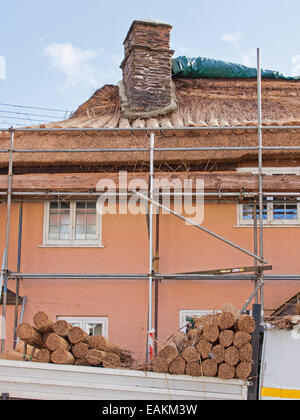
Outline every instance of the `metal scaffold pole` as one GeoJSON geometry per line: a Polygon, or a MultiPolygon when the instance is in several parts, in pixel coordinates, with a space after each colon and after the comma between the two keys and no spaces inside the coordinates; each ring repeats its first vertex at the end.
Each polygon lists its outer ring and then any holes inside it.
{"type": "MultiPolygon", "coordinates": [[[[257,232],[258,234],[257,223],[257,202],[255,197],[253,205],[253,218],[254,238],[254,254],[257,255],[258,251],[258,237],[257,232]]],[[[257,277],[256,278],[254,282],[255,298],[255,303],[258,304],[258,288],[257,290],[258,282],[258,273],[256,272],[257,277]]],[[[258,267],[258,263],[256,259],[254,259],[254,263],[255,267],[258,267]]]]}
{"type": "Polygon", "coordinates": [[[155,138],[154,133],[150,133],[150,163],[149,186],[149,290],[148,313],[148,327],[147,350],[147,360],[151,361],[154,355],[154,338],[152,304],[153,306],[153,281],[154,277],[153,262],[153,214],[154,206],[153,202],[154,194],[154,142],[155,138]]]}
{"type": "Polygon", "coordinates": [[[12,193],[13,164],[13,157],[14,135],[14,130],[11,128],[9,132],[10,134],[9,164],[8,171],[8,177],[7,200],[7,204],[6,227],[6,250],[4,262],[3,272],[4,276],[3,297],[2,327],[1,336],[1,353],[5,350],[6,332],[6,321],[7,299],[7,293],[8,271],[8,259],[9,251],[10,229],[11,203],[12,193]]]}
{"type": "MultiPolygon", "coordinates": [[[[261,59],[260,50],[258,47],[257,52],[257,78],[258,100],[258,149],[259,147],[258,156],[258,166],[259,188],[259,249],[261,261],[264,259],[263,238],[264,229],[263,224],[263,149],[262,126],[262,104],[261,95],[262,91],[261,86],[261,59]]],[[[262,313],[261,316],[262,321],[264,318],[264,275],[263,270],[260,270],[259,278],[260,290],[260,301],[262,313]]]]}

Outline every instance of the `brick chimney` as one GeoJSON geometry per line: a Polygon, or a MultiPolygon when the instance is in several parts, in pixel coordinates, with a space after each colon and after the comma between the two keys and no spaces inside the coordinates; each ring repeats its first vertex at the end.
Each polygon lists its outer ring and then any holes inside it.
{"type": "Polygon", "coordinates": [[[172,80],[171,71],[172,58],[174,51],[170,50],[170,34],[172,26],[163,22],[148,20],[134,20],[125,39],[124,44],[125,57],[121,65],[123,72],[123,81],[119,83],[123,111],[127,117],[149,117],[169,112],[177,108],[175,91],[172,80]]]}

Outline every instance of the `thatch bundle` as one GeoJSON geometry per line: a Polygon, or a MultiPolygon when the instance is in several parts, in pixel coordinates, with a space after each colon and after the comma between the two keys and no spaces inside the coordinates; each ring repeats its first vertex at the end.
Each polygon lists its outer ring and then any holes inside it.
{"type": "Polygon", "coordinates": [[[219,365],[218,372],[218,377],[222,379],[231,379],[233,378],[235,374],[235,370],[234,366],[230,365],[226,363],[223,363],[219,365]]]}
{"type": "Polygon", "coordinates": [[[224,330],[223,332],[222,330],[219,336],[219,340],[220,344],[226,348],[231,346],[233,342],[234,336],[234,332],[231,330],[224,330]]]}
{"type": "Polygon", "coordinates": [[[237,331],[234,337],[234,345],[236,348],[240,348],[245,344],[249,343],[251,340],[251,335],[248,333],[240,331],[237,331]]]}
{"type": "Polygon", "coordinates": [[[224,361],[225,357],[225,349],[221,344],[217,344],[219,345],[214,346],[212,350],[212,355],[213,359],[215,359],[218,364],[222,363],[224,361]]]}
{"type": "Polygon", "coordinates": [[[78,359],[83,359],[87,356],[89,349],[89,345],[86,343],[81,342],[76,344],[72,347],[72,352],[74,356],[78,359]]]}
{"type": "Polygon", "coordinates": [[[67,350],[70,346],[69,342],[65,339],[54,333],[50,333],[52,334],[49,334],[46,340],[46,346],[50,351],[54,351],[60,348],[67,350]]]}
{"type": "Polygon", "coordinates": [[[151,368],[154,372],[196,376],[217,376],[223,379],[231,379],[235,378],[246,379],[250,376],[252,368],[253,349],[251,343],[252,334],[255,329],[255,323],[253,318],[248,315],[242,315],[231,305],[226,305],[221,313],[214,313],[194,320],[193,326],[196,327],[185,333],[181,331],[175,333],[161,349],[152,362],[151,368]]]}
{"type": "Polygon", "coordinates": [[[37,330],[41,333],[53,332],[53,328],[54,324],[46,313],[42,311],[40,311],[34,315],[33,320],[35,326],[37,330]]]}
{"type": "Polygon", "coordinates": [[[43,339],[41,333],[36,329],[29,324],[27,323],[22,323],[18,328],[18,334],[19,338],[27,344],[33,346],[42,348],[43,346],[43,339]]]}
{"type": "Polygon", "coordinates": [[[231,366],[236,366],[240,360],[240,355],[239,351],[236,347],[232,346],[227,349],[226,349],[224,357],[225,362],[231,366]]]}
{"type": "Polygon", "coordinates": [[[62,348],[60,348],[56,350],[51,354],[51,359],[52,363],[56,364],[67,365],[73,365],[75,361],[73,354],[62,348]]]}
{"type": "Polygon", "coordinates": [[[67,337],[69,332],[72,327],[67,321],[63,320],[59,320],[57,321],[56,321],[53,327],[54,332],[58,335],[62,337],[67,337]]]}
{"type": "Polygon", "coordinates": [[[218,340],[219,336],[219,328],[217,324],[210,324],[206,326],[205,326],[203,330],[203,338],[212,343],[214,343],[218,340]]]}
{"type": "Polygon", "coordinates": [[[198,352],[199,352],[202,359],[206,359],[210,357],[209,356],[212,350],[212,343],[204,339],[201,339],[196,347],[198,352]]]}
{"type": "Polygon", "coordinates": [[[183,375],[185,373],[186,363],[184,359],[183,361],[183,358],[179,356],[180,357],[178,357],[170,363],[169,368],[170,369],[168,369],[171,374],[179,375],[183,375]]]}
{"type": "MultiPolygon", "coordinates": [[[[198,362],[187,362],[186,365],[186,371],[185,371],[187,375],[192,376],[202,376],[202,372],[201,370],[200,363],[198,362]]],[[[169,373],[171,373],[170,371],[169,369],[169,373]]]]}
{"type": "MultiPolygon", "coordinates": [[[[89,337],[87,333],[78,327],[73,327],[66,321],[61,320],[54,323],[48,315],[41,311],[34,315],[34,322],[36,329],[27,323],[21,324],[18,329],[19,336],[23,341],[18,344],[15,352],[6,352],[1,357],[13,360],[31,360],[42,363],[67,364],[81,366],[94,366],[106,368],[131,368],[135,362],[130,351],[121,348],[109,342],[102,336],[93,336],[89,337]]],[[[174,351],[176,347],[174,344],[174,351]]]]}
{"type": "Polygon", "coordinates": [[[71,344],[76,344],[80,342],[88,342],[88,334],[79,327],[74,327],[70,329],[68,333],[68,338],[71,344]]]}
{"type": "Polygon", "coordinates": [[[161,373],[168,373],[169,368],[169,364],[165,361],[163,357],[158,356],[156,357],[155,357],[152,363],[152,367],[154,372],[161,373]]]}
{"type": "Polygon", "coordinates": [[[32,360],[35,362],[42,363],[50,363],[51,359],[51,351],[47,349],[41,349],[40,351],[36,352],[35,353],[32,360]]]}

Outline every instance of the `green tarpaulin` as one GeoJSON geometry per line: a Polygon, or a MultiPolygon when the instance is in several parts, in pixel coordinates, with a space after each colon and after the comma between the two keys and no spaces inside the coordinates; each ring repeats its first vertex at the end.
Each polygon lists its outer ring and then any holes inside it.
{"type": "MultiPolygon", "coordinates": [[[[172,70],[173,76],[176,76],[184,78],[238,78],[240,79],[257,78],[257,69],[238,64],[217,60],[199,57],[197,58],[189,58],[185,56],[181,56],[172,60],[172,70]]],[[[280,72],[268,70],[262,70],[262,78],[290,80],[300,80],[300,76],[296,77],[286,77],[280,72]]]]}

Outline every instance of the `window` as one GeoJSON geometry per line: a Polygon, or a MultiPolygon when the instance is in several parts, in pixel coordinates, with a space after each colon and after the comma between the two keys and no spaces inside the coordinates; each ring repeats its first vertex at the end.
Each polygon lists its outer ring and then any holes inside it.
{"type": "Polygon", "coordinates": [[[69,246],[101,246],[101,215],[97,213],[96,201],[80,201],[76,202],[59,200],[45,203],[44,228],[44,245],[69,246]]]}
{"type": "Polygon", "coordinates": [[[65,320],[71,324],[73,326],[77,326],[83,329],[89,336],[100,335],[106,338],[108,338],[108,318],[100,317],[95,318],[93,317],[67,317],[61,316],[56,318],[59,320],[65,320]]]}
{"type": "MultiPolygon", "coordinates": [[[[300,203],[299,198],[295,197],[268,197],[264,205],[263,210],[263,223],[266,225],[300,225],[300,203]]],[[[238,225],[253,225],[253,208],[254,204],[238,204],[238,225]]],[[[256,210],[257,220],[259,220],[259,207],[257,206],[256,210]]]]}
{"type": "MultiPolygon", "coordinates": [[[[300,167],[264,167],[263,166],[262,171],[264,175],[287,175],[285,174],[294,175],[300,175],[300,167]]],[[[237,172],[240,173],[250,173],[256,175],[258,175],[259,172],[258,167],[249,167],[247,168],[237,168],[237,172]]]]}
{"type": "Polygon", "coordinates": [[[188,322],[192,324],[195,317],[196,318],[200,318],[206,315],[213,313],[215,311],[209,310],[181,310],[180,313],[180,329],[181,327],[183,331],[186,330],[182,327],[185,327],[188,322]]]}
{"type": "MultiPolygon", "coordinates": [[[[300,225],[300,199],[292,196],[277,196],[272,197],[268,197],[264,199],[263,214],[263,222],[265,226],[296,225],[300,225]]],[[[238,226],[249,226],[253,225],[253,209],[254,204],[248,203],[250,204],[238,204],[238,226]]],[[[291,174],[299,176],[300,174],[300,167],[263,167],[263,175],[282,175],[291,174]]],[[[250,173],[256,175],[258,174],[258,167],[253,167],[251,168],[238,168],[237,173],[250,173]]],[[[257,204],[256,212],[258,222],[259,220],[259,206],[257,204]]]]}

